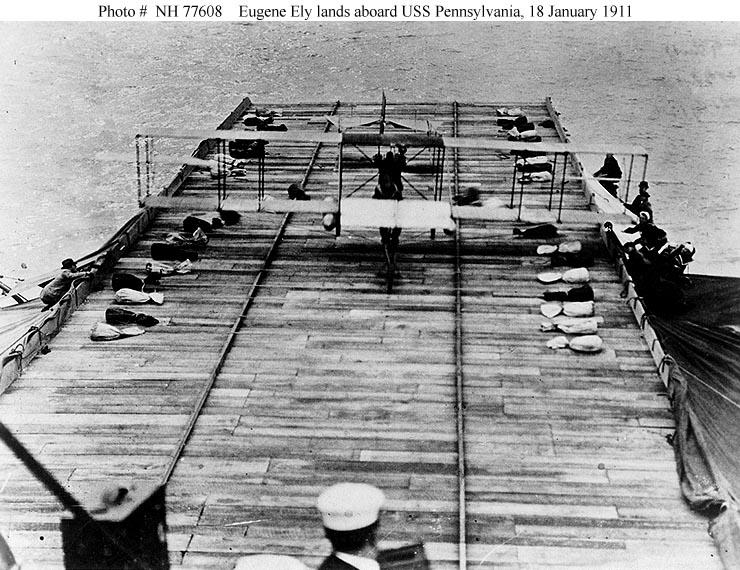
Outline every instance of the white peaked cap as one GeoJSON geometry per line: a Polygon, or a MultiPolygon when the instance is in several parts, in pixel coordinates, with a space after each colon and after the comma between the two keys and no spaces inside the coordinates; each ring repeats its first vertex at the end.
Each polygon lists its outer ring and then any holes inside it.
{"type": "Polygon", "coordinates": [[[293,557],[280,555],[252,555],[239,558],[234,570],[308,570],[308,568],[300,561],[293,557]]]}
{"type": "Polygon", "coordinates": [[[321,514],[324,526],[329,530],[344,531],[357,530],[369,526],[378,520],[379,511],[384,501],[385,497],[381,490],[369,484],[355,483],[340,483],[330,487],[321,493],[317,501],[317,507],[321,514]]]}

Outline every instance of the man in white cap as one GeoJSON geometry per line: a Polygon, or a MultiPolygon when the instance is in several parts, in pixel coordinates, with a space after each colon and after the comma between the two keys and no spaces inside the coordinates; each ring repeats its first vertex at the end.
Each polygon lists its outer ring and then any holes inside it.
{"type": "Polygon", "coordinates": [[[355,483],[340,483],[328,488],[318,497],[317,506],[321,514],[326,536],[332,544],[333,552],[321,565],[318,570],[379,570],[379,565],[376,560],[378,553],[376,542],[379,523],[379,512],[384,500],[384,495],[381,490],[371,485],[355,483]]]}
{"type": "Polygon", "coordinates": [[[277,555],[252,555],[239,558],[237,562],[234,570],[309,570],[304,564],[295,558],[289,556],[277,555]]]}

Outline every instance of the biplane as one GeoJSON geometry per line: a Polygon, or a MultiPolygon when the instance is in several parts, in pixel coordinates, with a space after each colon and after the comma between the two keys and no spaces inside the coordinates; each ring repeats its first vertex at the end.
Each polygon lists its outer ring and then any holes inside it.
{"type": "Polygon", "coordinates": [[[428,231],[433,240],[438,229],[453,234],[462,221],[557,223],[562,221],[565,184],[578,178],[569,167],[579,154],[603,155],[609,153],[630,157],[627,183],[629,188],[636,158],[643,160],[642,180],[647,169],[647,153],[642,147],[622,145],[578,145],[560,142],[525,142],[492,136],[463,137],[428,119],[395,119],[388,116],[384,94],[379,116],[324,115],[324,130],[288,131],[284,128],[261,130],[258,121],[241,121],[257,128],[182,131],[156,130],[136,136],[136,157],[139,206],[185,210],[234,210],[238,212],[291,213],[313,213],[320,216],[323,227],[339,236],[344,229],[379,230],[386,263],[386,289],[391,293],[397,271],[398,234],[403,230],[428,231]],[[313,160],[319,150],[332,153],[334,181],[312,200],[276,197],[266,190],[274,171],[270,164],[273,151],[286,147],[314,149],[313,160]],[[155,139],[183,139],[200,140],[207,150],[206,156],[174,157],[173,161],[208,170],[215,184],[212,194],[205,196],[185,196],[154,192],[153,173],[155,159],[162,159],[153,151],[155,139]],[[508,200],[494,199],[471,204],[461,199],[456,163],[458,154],[463,152],[494,155],[510,160],[512,175],[508,200]],[[527,209],[524,204],[525,190],[534,181],[549,188],[547,208],[527,209]],[[527,173],[545,171],[550,174],[541,178],[529,177],[527,173]],[[388,173],[388,165],[397,161],[396,174],[388,173]]]}

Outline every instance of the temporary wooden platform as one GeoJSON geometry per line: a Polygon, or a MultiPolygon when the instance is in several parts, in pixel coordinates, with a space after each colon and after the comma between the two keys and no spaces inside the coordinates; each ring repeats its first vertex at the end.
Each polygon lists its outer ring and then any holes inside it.
{"type": "MultiPolygon", "coordinates": [[[[314,503],[321,489],[337,481],[366,481],[383,488],[388,500],[382,515],[382,548],[423,540],[433,568],[720,568],[706,520],[690,512],[682,498],[668,437],[674,429],[669,403],[640,330],[621,295],[622,285],[600,246],[597,215],[591,214],[580,184],[568,182],[563,200],[562,240],[578,239],[599,253],[591,274],[605,347],[602,353],[585,355],[545,347],[552,334],[540,332],[540,296],[548,288],[535,279],[548,261],[535,253],[538,242],[513,237],[514,221],[464,221],[456,237],[408,230],[401,237],[400,272],[392,294],[385,294],[383,256],[375,230],[344,230],[339,238],[321,228],[321,213],[276,214],[244,212],[240,223],[215,232],[192,273],[164,279],[165,304],[140,308],[162,321],[142,336],[103,343],[90,341],[89,332],[113,300],[109,278],[104,290],[92,293],[50,344],[50,352],[37,358],[0,398],[1,419],[76,497],[107,484],[163,480],[174,465],[167,489],[170,561],[175,568],[232,568],[238,556],[249,553],[291,553],[315,568],[329,550],[314,503]],[[213,371],[216,378],[180,457],[176,451],[213,371]],[[220,367],[219,356],[241,314],[244,318],[220,367]]],[[[268,144],[266,191],[280,200],[289,184],[305,179],[307,192],[317,200],[336,195],[336,148],[318,146],[313,135],[336,132],[326,115],[378,116],[376,104],[259,104],[280,110],[289,133],[303,133],[309,142],[268,144]]],[[[5,448],[0,448],[0,529],[27,568],[62,568],[58,503],[5,448]]],[[[496,123],[495,108],[518,106],[536,123],[557,117],[545,103],[388,104],[389,118],[434,121],[446,138],[505,138],[496,123]]],[[[479,184],[482,196],[510,199],[512,156],[469,145],[447,151],[445,188],[479,184]]],[[[142,274],[153,242],[180,228],[187,210],[166,209],[115,269],[142,274]]],[[[181,197],[212,198],[216,182],[205,172],[193,171],[182,183],[181,197]]],[[[530,211],[548,212],[550,184],[533,184],[524,189],[523,204],[530,211]]],[[[255,199],[254,180],[226,180],[233,199],[255,199]]],[[[346,185],[360,184],[373,173],[359,169],[345,171],[346,185]]],[[[563,143],[555,128],[537,127],[546,143],[563,143]]],[[[424,172],[408,172],[408,181],[422,190],[428,185],[424,172]]],[[[419,198],[407,184],[407,199],[419,198]]],[[[368,187],[354,197],[369,197],[368,187]]]]}

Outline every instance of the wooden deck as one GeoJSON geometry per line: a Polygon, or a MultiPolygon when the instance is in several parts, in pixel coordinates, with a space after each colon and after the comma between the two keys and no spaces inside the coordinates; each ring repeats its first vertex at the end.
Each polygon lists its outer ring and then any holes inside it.
{"type": "MultiPolygon", "coordinates": [[[[682,499],[668,437],[674,429],[668,400],[640,331],[620,294],[622,286],[602,250],[591,272],[605,350],[593,356],[546,348],[553,334],[540,332],[539,296],[548,288],[535,280],[544,260],[534,252],[540,242],[513,238],[511,222],[465,222],[461,229],[459,258],[453,237],[421,231],[402,233],[399,277],[391,295],[385,294],[382,254],[375,231],[345,231],[338,240],[321,228],[319,213],[290,215],[274,254],[167,485],[170,560],[174,568],[231,568],[239,554],[292,553],[314,568],[329,551],[314,504],[321,489],[337,481],[367,481],[382,488],[388,499],[381,518],[383,548],[423,540],[434,570],[458,568],[459,478],[456,378],[462,379],[467,563],[470,568],[720,568],[704,519],[690,512],[682,499]],[[460,315],[456,297],[456,258],[459,262],[460,315]]],[[[89,341],[89,331],[112,301],[110,282],[78,309],[49,347],[0,398],[1,418],[75,496],[107,483],[161,480],[280,226],[284,215],[247,213],[238,224],[215,232],[192,274],[165,278],[165,305],[142,308],[163,322],[142,336],[103,343],[89,341]]],[[[58,503],[5,448],[0,448],[0,529],[27,568],[62,568],[58,503]]],[[[489,105],[459,105],[455,122],[452,104],[389,104],[389,117],[438,120],[445,135],[500,137],[494,109],[513,105],[503,102],[489,105]]],[[[510,198],[511,157],[461,148],[446,160],[460,188],[479,183],[485,197],[510,198]]],[[[269,144],[267,192],[281,199],[288,185],[305,176],[316,146],[269,144]]],[[[565,185],[562,235],[599,248],[598,226],[577,183],[565,185]]],[[[116,270],[142,273],[152,243],[179,229],[186,212],[164,211],[116,270]]],[[[334,104],[276,105],[290,131],[322,131],[334,104]]],[[[307,192],[318,200],[336,191],[336,148],[320,147],[306,183],[307,192]]],[[[184,185],[183,196],[212,197],[215,185],[207,174],[194,173],[184,185]]],[[[549,198],[549,183],[525,188],[524,206],[545,211],[549,198]]],[[[254,198],[254,182],[228,181],[230,196],[254,198]]],[[[519,104],[534,123],[549,117],[545,104],[519,104]]],[[[379,105],[339,105],[339,113],[378,114],[379,105]]],[[[368,171],[346,170],[344,184],[362,183],[368,171]]],[[[408,173],[410,183],[425,188],[424,173],[408,173]]],[[[545,140],[559,141],[555,130],[538,127],[545,140]]]]}

